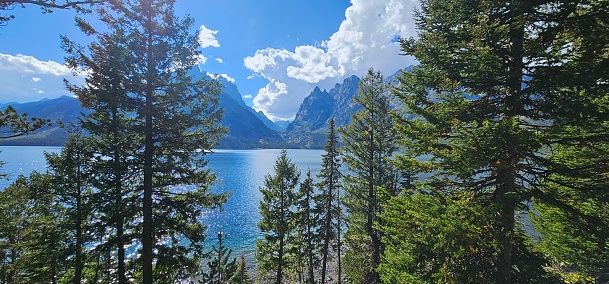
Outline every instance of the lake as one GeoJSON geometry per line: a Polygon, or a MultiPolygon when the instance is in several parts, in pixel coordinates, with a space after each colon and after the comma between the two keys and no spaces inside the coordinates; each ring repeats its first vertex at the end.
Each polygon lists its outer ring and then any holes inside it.
{"type": "MultiPolygon", "coordinates": [[[[258,206],[262,196],[258,188],[263,185],[265,174],[273,174],[275,160],[282,150],[276,149],[262,149],[258,150],[216,150],[212,153],[205,156],[209,163],[209,167],[217,174],[219,183],[214,187],[214,192],[232,192],[231,196],[223,206],[222,212],[218,210],[206,212],[204,217],[205,223],[208,227],[208,245],[210,249],[215,243],[217,232],[222,231],[226,238],[225,244],[234,250],[233,257],[237,257],[241,254],[245,254],[249,263],[254,261],[255,242],[261,235],[257,225],[260,219],[258,206]]],[[[5,188],[21,174],[27,175],[34,170],[44,173],[46,165],[44,152],[59,152],[62,147],[12,146],[2,146],[0,150],[0,160],[5,162],[0,171],[9,175],[6,179],[0,180],[0,189],[5,188]]],[[[313,177],[320,171],[322,150],[289,149],[288,155],[301,171],[301,182],[304,178],[307,170],[310,170],[313,177]]]]}

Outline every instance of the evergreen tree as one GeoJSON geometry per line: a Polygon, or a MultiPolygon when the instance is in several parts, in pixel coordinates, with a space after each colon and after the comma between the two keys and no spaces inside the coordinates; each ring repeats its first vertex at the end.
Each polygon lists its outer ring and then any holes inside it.
{"type": "MultiPolygon", "coordinates": [[[[562,277],[567,283],[593,283],[597,277],[606,277],[609,260],[609,244],[608,240],[609,232],[609,193],[607,189],[609,182],[609,169],[607,161],[609,154],[609,143],[602,141],[571,142],[566,145],[556,145],[555,150],[551,158],[555,165],[553,174],[544,179],[543,195],[536,196],[531,214],[537,231],[541,234],[539,248],[549,257],[551,265],[551,271],[562,277]]],[[[584,138],[588,133],[577,131],[584,138]]]]}
{"type": "Polygon", "coordinates": [[[540,71],[545,77],[538,88],[552,91],[552,100],[547,109],[554,122],[551,144],[552,153],[543,165],[551,173],[543,176],[541,185],[533,198],[534,206],[532,213],[535,227],[541,234],[540,248],[548,257],[552,264],[551,271],[557,273],[568,283],[591,282],[603,283],[608,281],[607,236],[609,232],[609,217],[607,213],[609,174],[607,159],[609,152],[609,130],[607,104],[609,89],[606,83],[609,77],[608,62],[609,39],[606,32],[609,21],[609,12],[606,1],[580,1],[563,5],[565,17],[555,23],[555,27],[544,32],[545,37],[554,39],[555,45],[551,55],[560,59],[561,64],[542,67],[540,71]]]}
{"type": "Polygon", "coordinates": [[[2,134],[0,135],[0,139],[4,139],[16,137],[26,135],[41,128],[50,124],[50,120],[39,118],[29,118],[27,114],[20,114],[11,106],[7,106],[4,110],[0,111],[0,128],[2,128],[2,134]]]}
{"type": "Polygon", "coordinates": [[[382,211],[382,206],[393,196],[397,194],[397,173],[389,160],[392,156],[397,147],[397,140],[390,115],[391,111],[388,95],[389,88],[388,84],[384,82],[381,74],[370,69],[367,76],[360,81],[357,95],[354,99],[356,103],[362,106],[361,110],[352,115],[350,124],[339,130],[344,145],[342,149],[342,158],[350,173],[344,176],[345,190],[345,204],[348,210],[348,228],[345,234],[345,242],[349,249],[345,255],[346,269],[347,276],[357,283],[380,283],[380,278],[376,270],[379,265],[384,246],[381,241],[382,233],[375,224],[379,222],[378,216],[382,211]]]}
{"type": "Polygon", "coordinates": [[[315,278],[314,271],[316,266],[319,261],[316,245],[319,243],[318,234],[319,215],[314,210],[314,192],[313,179],[311,178],[310,171],[308,171],[305,180],[301,183],[299,191],[297,195],[297,203],[294,224],[298,231],[298,239],[297,244],[301,253],[299,255],[305,258],[304,264],[306,269],[305,283],[315,283],[315,278]]]}
{"type": "Polygon", "coordinates": [[[27,210],[23,238],[19,247],[22,253],[16,263],[19,274],[19,283],[47,283],[74,282],[69,269],[76,263],[69,261],[70,257],[75,255],[74,248],[70,247],[69,240],[73,239],[74,233],[73,227],[67,226],[66,221],[71,218],[66,214],[69,209],[59,202],[56,196],[56,189],[52,175],[33,172],[28,179],[29,195],[29,205],[27,210]]]}
{"type": "Polygon", "coordinates": [[[294,208],[297,204],[296,193],[296,187],[298,183],[300,174],[296,166],[287,156],[287,151],[283,149],[274,166],[275,176],[270,175],[265,176],[264,185],[260,190],[263,196],[259,206],[262,219],[258,225],[263,235],[263,239],[257,241],[257,246],[256,257],[258,261],[258,266],[260,271],[263,276],[269,273],[274,273],[274,283],[281,284],[284,280],[284,270],[291,265],[287,260],[289,256],[293,257],[293,253],[287,249],[291,247],[288,240],[294,239],[295,230],[294,225],[294,208]]]}
{"type": "Polygon", "coordinates": [[[89,150],[91,140],[84,136],[80,133],[76,133],[71,135],[59,154],[51,153],[45,154],[49,168],[50,174],[52,178],[54,200],[63,207],[66,229],[72,232],[72,236],[75,241],[72,245],[72,249],[74,252],[74,277],[71,283],[81,283],[84,278],[83,271],[85,262],[83,256],[86,244],[89,243],[86,236],[89,235],[86,228],[89,227],[89,221],[92,217],[92,209],[90,201],[92,191],[89,178],[92,174],[90,164],[92,160],[93,156],[89,150]]]}
{"type": "Polygon", "coordinates": [[[233,279],[233,283],[236,284],[242,284],[251,283],[252,281],[249,276],[247,272],[246,261],[245,255],[241,255],[241,259],[237,269],[237,271],[233,279]]]}
{"type": "Polygon", "coordinates": [[[223,245],[224,238],[221,231],[218,234],[218,247],[213,246],[211,254],[213,256],[212,260],[207,263],[209,271],[204,273],[203,274],[200,283],[213,284],[235,283],[235,279],[239,271],[239,266],[236,262],[236,258],[229,260],[233,249],[228,249],[223,245]]]}
{"type": "Polygon", "coordinates": [[[341,167],[339,154],[337,146],[338,142],[338,138],[335,131],[334,120],[332,117],[329,122],[329,128],[327,134],[326,143],[324,148],[325,152],[322,156],[322,164],[320,173],[317,176],[319,180],[317,186],[319,189],[319,194],[315,196],[316,212],[319,216],[320,223],[319,232],[319,240],[321,244],[320,252],[322,260],[321,273],[321,283],[325,282],[330,253],[331,245],[337,248],[337,262],[338,270],[337,274],[338,284],[341,280],[341,263],[340,224],[341,212],[340,195],[341,185],[340,181],[341,177],[340,167],[341,167]]]}
{"type": "Polygon", "coordinates": [[[15,264],[22,254],[20,246],[24,237],[25,223],[28,217],[27,214],[30,198],[30,189],[26,177],[20,176],[19,178],[0,193],[0,213],[3,217],[0,220],[0,251],[1,255],[0,272],[0,283],[17,283],[19,274],[15,264]]]}
{"type": "MultiPolygon", "coordinates": [[[[199,80],[194,82],[188,73],[198,60],[197,37],[188,32],[194,21],[190,17],[180,18],[174,15],[174,1],[132,1],[111,2],[110,9],[99,9],[100,19],[108,28],[109,32],[101,32],[79,19],[78,24],[86,34],[96,36],[97,40],[86,49],[72,43],[66,43],[67,50],[71,55],[69,62],[71,68],[91,70],[87,84],[81,88],[72,87],[83,99],[84,104],[107,103],[111,94],[116,94],[117,104],[103,111],[112,113],[113,109],[119,111],[118,115],[135,120],[120,126],[122,131],[129,130],[133,141],[124,143],[138,148],[124,148],[122,154],[115,151],[107,152],[115,158],[119,156],[133,157],[133,166],[115,164],[120,172],[127,168],[132,174],[130,180],[140,182],[138,194],[141,198],[135,206],[140,207],[141,224],[134,224],[141,246],[141,276],[144,283],[156,281],[175,282],[195,273],[200,269],[205,227],[197,220],[203,209],[216,206],[225,201],[227,196],[211,194],[210,187],[215,179],[202,156],[208,150],[217,145],[219,138],[227,131],[219,125],[222,113],[218,106],[220,88],[216,81],[199,80]],[[105,64],[102,55],[108,55],[109,63],[105,64]],[[101,91],[96,86],[104,86],[101,91]],[[107,76],[109,82],[102,79],[107,76]]],[[[128,193],[114,183],[115,198],[128,193]]],[[[124,235],[118,240],[118,249],[122,244],[133,242],[124,235]]],[[[112,220],[113,225],[120,229],[121,220],[112,220]]],[[[126,209],[130,204],[123,197],[122,204],[126,209]]],[[[114,216],[126,216],[117,211],[114,216]]]]}
{"type": "MultiPolygon", "coordinates": [[[[74,68],[86,64],[94,71],[85,79],[89,88],[83,88],[68,83],[68,89],[78,97],[83,106],[94,111],[82,118],[80,125],[90,133],[94,160],[91,166],[96,178],[91,180],[95,188],[104,189],[96,192],[93,201],[100,210],[98,230],[105,236],[98,246],[98,251],[107,251],[111,246],[116,252],[116,261],[115,278],[118,283],[127,283],[127,275],[133,275],[134,271],[127,271],[126,267],[134,260],[126,258],[126,248],[135,237],[135,233],[128,234],[124,232],[134,231],[125,224],[134,224],[137,218],[137,199],[136,184],[139,178],[136,173],[141,171],[141,155],[137,155],[139,145],[143,144],[141,135],[134,135],[137,131],[137,119],[131,114],[135,111],[136,101],[129,93],[129,72],[124,70],[123,65],[134,61],[130,58],[129,47],[125,37],[126,32],[122,26],[116,26],[114,31],[107,33],[96,33],[101,44],[91,44],[89,57],[85,54],[83,48],[63,37],[64,48],[70,55],[66,61],[74,68]]],[[[86,23],[79,20],[79,27],[85,32],[92,28],[86,23]]],[[[100,16],[108,22],[112,21],[110,15],[99,9],[100,16]]]]}
{"type": "MultiPolygon", "coordinates": [[[[542,281],[543,265],[532,252],[530,239],[522,234],[517,221],[523,206],[532,196],[539,196],[541,200],[551,200],[556,198],[541,192],[543,178],[550,174],[552,169],[546,158],[557,142],[555,134],[564,131],[569,119],[576,117],[565,109],[585,103],[569,85],[573,83],[565,71],[581,69],[573,66],[585,52],[580,51],[582,37],[571,37],[571,30],[577,27],[582,9],[603,1],[515,1],[509,2],[428,0],[422,2],[421,9],[416,14],[419,38],[401,40],[403,51],[417,58],[420,64],[401,76],[397,94],[404,105],[405,110],[397,126],[404,138],[403,156],[397,161],[401,168],[422,175],[432,175],[417,188],[447,193],[450,199],[472,198],[474,203],[480,204],[489,240],[472,249],[490,248],[492,253],[487,253],[485,262],[492,263],[492,267],[480,271],[489,283],[528,283],[542,281]],[[417,159],[424,156],[431,158],[423,163],[417,159]],[[556,82],[556,78],[564,78],[563,82],[556,82]]],[[[425,218],[433,213],[430,208],[420,207],[415,218],[425,218]]],[[[452,270],[443,275],[453,275],[451,279],[442,281],[457,281],[463,272],[452,270]]],[[[453,254],[446,250],[445,258],[437,260],[448,265],[453,254]]],[[[419,277],[419,271],[407,269],[404,273],[419,277]]],[[[469,239],[472,235],[463,235],[456,241],[469,239]]],[[[415,259],[417,266],[423,265],[424,259],[415,259]]],[[[584,76],[574,75],[578,80],[587,81],[584,76]]],[[[413,258],[412,254],[404,254],[402,258],[413,258]]]]}

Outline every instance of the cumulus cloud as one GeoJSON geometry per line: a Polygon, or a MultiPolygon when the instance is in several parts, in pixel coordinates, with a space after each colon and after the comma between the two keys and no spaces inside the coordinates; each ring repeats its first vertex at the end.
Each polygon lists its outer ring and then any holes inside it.
{"type": "Polygon", "coordinates": [[[251,99],[254,97],[250,94],[247,94],[242,96],[244,97],[242,98],[251,99]]]}
{"type": "Polygon", "coordinates": [[[14,71],[27,74],[35,74],[59,76],[71,75],[71,71],[65,66],[59,63],[52,61],[41,61],[31,56],[19,54],[15,56],[7,54],[0,54],[0,71],[14,71]]]}
{"type": "Polygon", "coordinates": [[[215,58],[215,62],[216,61],[221,64],[223,63],[223,60],[220,58],[215,58]]]}
{"type": "Polygon", "coordinates": [[[235,79],[231,77],[226,74],[213,74],[209,72],[207,72],[207,76],[211,77],[212,79],[217,80],[219,78],[223,78],[229,82],[232,83],[236,82],[235,81],[235,79]]]}
{"type": "Polygon", "coordinates": [[[69,94],[63,83],[63,79],[65,78],[72,83],[79,84],[85,83],[83,77],[79,76],[74,76],[71,70],[63,64],[53,61],[48,61],[40,60],[34,57],[20,54],[14,55],[0,53],[0,102],[23,102],[36,101],[45,98],[53,98],[69,94]]]}
{"type": "Polygon", "coordinates": [[[254,108],[264,111],[267,116],[277,119],[287,119],[293,117],[304,97],[317,85],[323,88],[329,88],[346,77],[354,74],[362,77],[370,66],[388,76],[415,62],[412,58],[401,56],[399,44],[395,40],[396,36],[403,37],[415,36],[414,23],[412,16],[413,8],[418,4],[418,0],[353,0],[345,12],[345,18],[334,34],[319,46],[306,45],[297,47],[293,50],[270,48],[258,50],[255,54],[244,59],[244,65],[256,74],[268,80],[267,85],[259,91],[254,100],[254,108]],[[280,84],[285,87],[277,88],[280,84]]]}
{"type": "Polygon", "coordinates": [[[220,47],[220,45],[215,37],[215,36],[218,32],[218,30],[211,30],[204,26],[206,25],[200,25],[200,30],[198,35],[198,39],[199,43],[202,48],[213,47],[220,47]]]}

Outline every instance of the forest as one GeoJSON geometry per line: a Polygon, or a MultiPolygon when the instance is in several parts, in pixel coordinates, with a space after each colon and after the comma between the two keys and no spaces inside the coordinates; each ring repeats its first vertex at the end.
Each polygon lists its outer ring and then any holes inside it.
{"type": "MultiPolygon", "coordinates": [[[[200,214],[221,206],[230,195],[211,193],[216,177],[204,157],[228,131],[219,124],[223,114],[217,103],[221,87],[216,80],[193,80],[187,73],[197,62],[197,35],[192,33],[193,18],[174,15],[174,0],[138,0],[66,2],[1,0],[0,12],[25,3],[49,9],[75,8],[100,20],[94,24],[78,17],[76,24],[92,41],[84,44],[62,37],[68,67],[75,72],[86,72],[86,83],[81,86],[66,81],[66,87],[90,112],[76,125],[66,125],[73,133],[59,154],[47,154],[48,171],[20,177],[0,193],[0,283],[518,283],[609,283],[609,14],[608,0],[542,0],[536,1],[422,0],[414,14],[418,36],[399,40],[403,56],[413,56],[419,64],[402,73],[396,85],[386,83],[381,72],[370,69],[360,83],[354,103],[361,106],[347,126],[335,128],[332,119],[327,130],[321,171],[315,178],[295,166],[284,148],[260,190],[261,237],[256,244],[256,260],[236,259],[220,234],[211,252],[205,247],[206,233],[200,214]]],[[[9,107],[0,114],[3,138],[26,134],[54,122],[21,114],[9,107]]],[[[1,15],[0,20],[9,29],[11,16],[1,15]]]]}

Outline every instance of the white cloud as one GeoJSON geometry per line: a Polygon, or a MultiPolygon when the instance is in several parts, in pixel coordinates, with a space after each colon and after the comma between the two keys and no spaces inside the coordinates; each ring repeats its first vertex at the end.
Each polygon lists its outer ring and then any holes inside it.
{"type": "Polygon", "coordinates": [[[201,48],[214,47],[220,47],[220,45],[214,35],[218,33],[218,30],[211,30],[204,26],[206,25],[201,25],[198,37],[199,45],[200,43],[201,48]]]}
{"type": "Polygon", "coordinates": [[[215,62],[216,61],[221,64],[223,63],[223,60],[220,58],[215,58],[215,62]]]}
{"type": "Polygon", "coordinates": [[[207,61],[207,57],[206,57],[201,54],[200,54],[198,55],[197,56],[197,63],[200,64],[205,64],[207,61]]]}
{"type": "Polygon", "coordinates": [[[398,43],[394,42],[396,36],[406,37],[415,36],[414,21],[412,17],[414,7],[418,5],[418,0],[351,0],[351,5],[345,12],[345,18],[334,34],[319,46],[306,45],[297,47],[292,51],[282,49],[268,48],[256,51],[254,55],[244,59],[244,65],[253,72],[268,80],[268,85],[260,89],[254,100],[254,108],[264,111],[269,117],[284,118],[293,118],[303,98],[317,85],[323,88],[330,88],[336,83],[353,74],[361,76],[371,67],[389,76],[398,70],[415,63],[412,58],[399,55],[401,51],[398,43]],[[276,85],[280,83],[286,85],[280,93],[276,85]]]}
{"type": "Polygon", "coordinates": [[[248,95],[243,95],[243,98],[250,99],[251,99],[254,97],[250,94],[246,94],[248,95]]]}
{"type": "Polygon", "coordinates": [[[231,77],[226,74],[213,74],[209,72],[207,72],[207,76],[211,77],[212,79],[216,80],[221,77],[228,81],[228,82],[233,83],[235,82],[235,79],[231,77]]]}
{"type": "Polygon", "coordinates": [[[67,67],[59,63],[52,61],[41,61],[31,56],[19,54],[15,56],[6,54],[0,54],[0,71],[15,71],[27,74],[35,74],[59,76],[71,75],[72,73],[67,67]]]}
{"type": "Polygon", "coordinates": [[[27,102],[40,100],[44,98],[53,98],[69,94],[64,85],[63,80],[65,78],[72,83],[77,84],[85,83],[83,77],[79,76],[74,76],[71,70],[63,64],[53,61],[49,61],[40,60],[34,57],[20,54],[14,55],[0,53],[0,102],[27,102]]]}
{"type": "Polygon", "coordinates": [[[254,105],[259,107],[265,110],[269,110],[267,116],[272,120],[282,119],[281,115],[278,117],[273,110],[277,108],[279,103],[278,100],[281,96],[285,96],[288,92],[288,88],[286,84],[275,80],[271,79],[271,81],[267,84],[265,88],[260,89],[258,93],[253,100],[254,105]]]}

